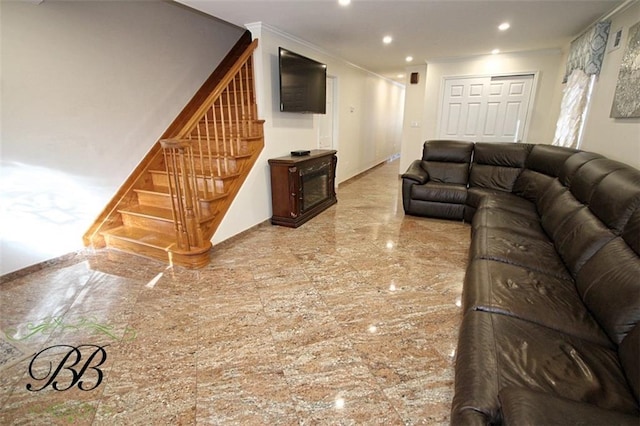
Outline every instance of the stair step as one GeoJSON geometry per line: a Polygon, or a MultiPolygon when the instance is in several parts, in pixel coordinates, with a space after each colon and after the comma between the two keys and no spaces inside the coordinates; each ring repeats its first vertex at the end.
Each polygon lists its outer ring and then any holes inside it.
{"type": "MultiPolygon", "coordinates": [[[[164,221],[173,223],[174,220],[172,212],[170,209],[154,207],[150,206],[139,206],[131,206],[126,209],[119,210],[119,212],[147,218],[151,219],[155,219],[160,221],[164,221]]],[[[200,220],[201,223],[203,223],[213,219],[213,215],[204,215],[200,220]]]]}
{"type": "MultiPolygon", "coordinates": [[[[167,192],[156,190],[138,189],[134,189],[135,193],[147,195],[166,199],[168,203],[171,195],[167,192]]],[[[206,198],[203,193],[199,193],[199,198],[198,196],[200,202],[213,202],[224,198],[228,196],[228,193],[211,194],[206,198]]],[[[170,209],[171,205],[167,203],[167,207],[155,206],[165,209],[170,209]]],[[[166,189],[165,187],[161,189],[166,189]]]]}
{"type": "MultiPolygon", "coordinates": [[[[212,179],[217,180],[221,180],[223,181],[236,178],[241,175],[238,173],[231,173],[211,176],[211,175],[199,173],[196,173],[196,178],[202,180],[210,180],[212,179]]],[[[161,176],[166,179],[166,171],[162,170],[149,170],[149,174],[150,173],[155,176],[161,176]]]]}
{"type": "Polygon", "coordinates": [[[209,252],[211,244],[208,240],[203,247],[193,247],[190,251],[186,252],[178,249],[175,235],[169,236],[165,234],[137,228],[133,227],[122,226],[105,231],[101,233],[104,237],[108,247],[141,256],[155,259],[172,264],[176,264],[193,268],[199,268],[204,266],[209,263],[209,252]]]}
{"type": "Polygon", "coordinates": [[[170,209],[152,206],[137,206],[129,206],[125,209],[119,209],[118,211],[122,214],[126,214],[158,220],[160,221],[173,222],[173,217],[172,212],[170,209]]]}
{"type": "MultiPolygon", "coordinates": [[[[172,209],[171,197],[168,192],[168,188],[156,187],[156,190],[134,189],[134,191],[137,195],[139,205],[146,206],[157,207],[163,209],[172,209]],[[164,192],[160,190],[164,188],[164,192]]],[[[216,202],[220,201],[228,196],[228,193],[211,194],[206,199],[201,193],[200,202],[200,207],[202,215],[208,218],[215,216],[216,212],[216,202]]]]}
{"type": "Polygon", "coordinates": [[[170,235],[175,232],[175,228],[171,210],[169,209],[151,206],[137,206],[133,205],[123,209],[118,210],[122,217],[123,224],[127,227],[142,229],[149,231],[158,231],[162,233],[170,235]]]}
{"type": "Polygon", "coordinates": [[[175,235],[166,235],[166,234],[133,227],[122,226],[102,232],[106,239],[108,245],[117,248],[126,248],[131,244],[145,246],[152,249],[164,251],[165,252],[176,245],[175,235]],[[126,243],[124,244],[117,244],[119,243],[126,243]]]}

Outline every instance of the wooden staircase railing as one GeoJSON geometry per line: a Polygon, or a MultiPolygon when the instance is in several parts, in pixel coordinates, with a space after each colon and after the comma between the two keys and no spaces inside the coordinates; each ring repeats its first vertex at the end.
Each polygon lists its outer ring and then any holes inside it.
{"type": "Polygon", "coordinates": [[[258,120],[253,81],[252,55],[257,45],[257,40],[250,42],[250,33],[246,33],[220,65],[226,69],[224,73],[217,69],[168,130],[145,158],[84,237],[85,244],[97,247],[107,246],[189,267],[202,267],[209,263],[210,240],[258,157],[264,145],[263,132],[263,120],[258,120]],[[207,85],[213,88],[205,94],[203,88],[207,85]],[[216,84],[210,82],[215,76],[216,84]]]}

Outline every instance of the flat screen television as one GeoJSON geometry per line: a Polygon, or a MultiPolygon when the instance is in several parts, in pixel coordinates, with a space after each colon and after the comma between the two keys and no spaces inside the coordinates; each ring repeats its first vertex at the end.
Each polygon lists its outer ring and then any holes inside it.
{"type": "Polygon", "coordinates": [[[280,47],[279,52],[279,71],[280,111],[287,112],[326,114],[326,65],[280,47]]]}

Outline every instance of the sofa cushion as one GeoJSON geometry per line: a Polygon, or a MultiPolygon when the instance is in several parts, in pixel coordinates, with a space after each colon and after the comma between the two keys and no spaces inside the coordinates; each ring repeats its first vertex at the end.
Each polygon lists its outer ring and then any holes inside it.
{"type": "Polygon", "coordinates": [[[556,234],[570,217],[575,214],[580,210],[584,208],[584,205],[576,200],[570,192],[560,185],[552,184],[540,201],[540,210],[541,222],[543,227],[549,236],[553,239],[556,234]]]}
{"type": "Polygon", "coordinates": [[[611,347],[612,343],[586,308],[577,292],[573,281],[552,276],[526,268],[505,263],[482,259],[476,259],[470,263],[465,276],[463,296],[463,311],[477,310],[504,314],[539,324],[592,342],[611,347]]]}
{"type": "Polygon", "coordinates": [[[530,233],[536,235],[545,234],[538,218],[528,215],[523,215],[506,210],[495,208],[482,207],[476,211],[472,221],[472,231],[474,232],[481,227],[498,228],[515,229],[520,233],[530,233]]]}
{"type": "Polygon", "coordinates": [[[465,204],[467,193],[467,189],[465,185],[438,183],[430,181],[422,185],[413,185],[411,192],[411,198],[418,200],[440,202],[459,204],[465,204]]]}
{"type": "Polygon", "coordinates": [[[583,166],[587,163],[594,160],[604,158],[599,154],[588,152],[578,152],[567,159],[563,164],[558,175],[558,177],[563,186],[570,187],[575,173],[583,166]]]}
{"type": "Polygon", "coordinates": [[[621,163],[604,158],[600,158],[586,163],[576,171],[568,187],[576,198],[578,200],[584,204],[590,204],[592,195],[600,182],[610,174],[625,167],[625,165],[621,163]]]}
{"type": "Polygon", "coordinates": [[[423,148],[423,154],[421,164],[424,169],[428,172],[430,180],[435,182],[461,184],[466,185],[468,181],[469,166],[474,148],[473,142],[450,140],[429,140],[424,143],[423,148]]]}
{"type": "Polygon", "coordinates": [[[594,214],[616,233],[620,234],[633,213],[640,205],[640,171],[628,167],[624,167],[613,172],[604,177],[597,185],[594,189],[590,200],[589,207],[594,214]]]}
{"type": "Polygon", "coordinates": [[[534,144],[526,160],[525,166],[527,170],[535,171],[552,177],[557,177],[559,174],[565,161],[579,151],[575,149],[549,145],[541,144],[534,144]]]}
{"type": "Polygon", "coordinates": [[[591,404],[601,408],[637,416],[637,405],[623,372],[614,349],[578,338],[543,326],[506,315],[477,311],[469,311],[464,315],[459,335],[456,362],[455,391],[452,407],[451,424],[462,424],[463,418],[478,417],[487,424],[500,422],[498,392],[505,388],[514,386],[540,392],[578,402],[591,404]]]}
{"type": "Polygon", "coordinates": [[[575,214],[571,214],[553,234],[552,239],[557,250],[570,272],[575,276],[586,262],[590,258],[602,247],[608,242],[612,240],[615,236],[612,232],[595,217],[587,207],[581,207],[575,214]]]}
{"type": "Polygon", "coordinates": [[[515,181],[524,167],[528,154],[531,149],[531,145],[525,144],[503,143],[476,143],[474,153],[469,182],[470,187],[476,187],[506,191],[511,192],[515,181]]]}
{"type": "Polygon", "coordinates": [[[435,140],[428,140],[423,145],[423,153],[422,160],[427,161],[431,161],[453,163],[470,163],[474,147],[474,142],[455,140],[445,140],[437,139],[435,140]]]}
{"type": "Polygon", "coordinates": [[[636,426],[640,423],[640,419],[638,416],[604,410],[594,405],[576,402],[563,398],[518,387],[506,387],[499,392],[502,416],[504,425],[537,425],[554,426],[577,425],[591,426],[614,425],[623,425],[636,426]]]}
{"type": "Polygon", "coordinates": [[[521,173],[516,180],[513,187],[513,193],[535,203],[543,196],[546,190],[551,184],[554,178],[545,174],[531,170],[525,169],[521,173]]]}
{"type": "Polygon", "coordinates": [[[447,163],[432,161],[421,161],[421,167],[425,169],[429,176],[429,180],[433,182],[457,184],[461,184],[466,186],[468,179],[468,169],[469,167],[468,163],[447,163]]]}
{"type": "Polygon", "coordinates": [[[625,242],[622,238],[617,237],[606,244],[586,262],[576,277],[577,288],[585,304],[608,335],[616,344],[620,344],[625,337],[640,320],[640,258],[625,242]]]}
{"type": "Polygon", "coordinates": [[[543,235],[534,236],[529,233],[523,233],[513,229],[491,228],[483,227],[476,230],[471,242],[469,256],[469,260],[482,259],[494,260],[519,266],[567,280],[572,279],[556,251],[552,242],[543,235]]]}
{"type": "Polygon", "coordinates": [[[526,166],[514,184],[513,192],[533,202],[537,202],[539,198],[543,195],[546,189],[554,179],[560,172],[565,161],[578,151],[568,148],[546,145],[534,145],[526,161],[526,166]]]}
{"type": "Polygon", "coordinates": [[[503,191],[480,188],[469,188],[467,198],[466,204],[471,207],[476,209],[481,208],[487,208],[498,209],[515,213],[524,216],[534,218],[538,217],[536,206],[531,202],[514,194],[508,193],[503,191]]]}

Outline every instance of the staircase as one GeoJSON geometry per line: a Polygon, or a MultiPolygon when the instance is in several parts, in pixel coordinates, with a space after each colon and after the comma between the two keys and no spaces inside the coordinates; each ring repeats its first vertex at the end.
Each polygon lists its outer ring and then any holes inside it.
{"type": "Polygon", "coordinates": [[[85,245],[98,248],[107,247],[161,260],[172,264],[196,269],[209,264],[210,241],[264,146],[263,120],[258,120],[253,81],[252,54],[257,46],[257,40],[252,41],[248,30],[224,59],[137,167],[83,237],[85,245]]]}

